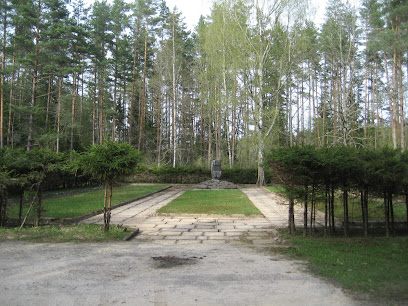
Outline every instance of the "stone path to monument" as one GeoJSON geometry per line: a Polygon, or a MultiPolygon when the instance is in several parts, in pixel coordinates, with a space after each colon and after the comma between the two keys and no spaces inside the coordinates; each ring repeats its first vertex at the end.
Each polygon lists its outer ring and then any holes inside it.
{"type": "MultiPolygon", "coordinates": [[[[126,226],[132,228],[139,228],[140,234],[133,239],[137,241],[148,241],[161,244],[181,244],[232,243],[243,241],[256,245],[265,246],[276,244],[277,236],[277,228],[287,227],[288,205],[284,199],[262,188],[246,187],[241,189],[261,212],[263,216],[255,215],[251,216],[235,215],[228,216],[222,215],[155,215],[157,210],[182,194],[188,188],[178,187],[173,187],[165,191],[160,192],[150,197],[123,206],[112,211],[111,223],[126,226]]],[[[295,224],[303,226],[303,210],[299,205],[295,210],[295,224]]],[[[80,222],[86,224],[103,224],[103,215],[98,215],[80,222]]],[[[325,222],[318,216],[317,223],[325,222]]]]}

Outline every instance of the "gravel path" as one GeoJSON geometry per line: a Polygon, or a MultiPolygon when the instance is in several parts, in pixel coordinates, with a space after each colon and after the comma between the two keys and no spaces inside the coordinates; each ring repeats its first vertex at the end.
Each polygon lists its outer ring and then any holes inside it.
{"type": "MultiPolygon", "coordinates": [[[[155,216],[155,211],[185,191],[178,189],[169,190],[113,210],[112,223],[141,228],[141,234],[129,242],[90,244],[37,244],[17,242],[0,242],[0,305],[221,305],[353,305],[358,304],[340,289],[305,272],[303,264],[271,253],[267,247],[279,245],[276,228],[286,225],[287,207],[266,190],[254,188],[242,189],[265,216],[254,217],[232,216],[155,216]]],[[[101,216],[94,216],[83,223],[103,223],[101,216]]]]}
{"type": "Polygon", "coordinates": [[[0,305],[223,305],[355,305],[354,301],[345,295],[342,290],[304,272],[301,264],[281,257],[256,250],[245,245],[219,244],[164,245],[134,241],[106,244],[38,244],[11,242],[0,242],[0,305]]]}

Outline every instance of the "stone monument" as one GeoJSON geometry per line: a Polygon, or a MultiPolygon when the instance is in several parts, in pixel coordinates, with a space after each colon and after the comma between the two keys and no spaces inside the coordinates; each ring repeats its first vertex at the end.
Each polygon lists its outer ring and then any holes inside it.
{"type": "Polygon", "coordinates": [[[212,179],[215,180],[220,180],[222,172],[221,169],[221,160],[213,160],[211,165],[211,169],[212,179]]]}
{"type": "Polygon", "coordinates": [[[220,180],[222,172],[221,167],[221,160],[213,160],[211,164],[211,171],[212,179],[201,183],[195,186],[196,189],[236,189],[239,187],[234,184],[230,182],[226,181],[222,181],[220,180]]]}

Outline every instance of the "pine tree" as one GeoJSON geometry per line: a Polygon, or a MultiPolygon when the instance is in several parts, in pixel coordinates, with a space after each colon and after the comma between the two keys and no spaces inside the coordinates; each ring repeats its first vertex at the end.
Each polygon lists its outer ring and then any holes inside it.
{"type": "Polygon", "coordinates": [[[104,138],[104,132],[105,128],[104,123],[106,123],[104,110],[106,106],[105,101],[107,97],[107,91],[108,85],[107,81],[109,70],[109,63],[107,59],[108,45],[112,45],[112,22],[111,7],[106,0],[102,0],[101,2],[97,1],[93,4],[92,11],[91,24],[93,28],[93,36],[92,38],[95,46],[94,55],[94,62],[97,79],[97,84],[95,84],[98,93],[97,98],[98,130],[97,135],[98,143],[102,145],[104,138]]]}

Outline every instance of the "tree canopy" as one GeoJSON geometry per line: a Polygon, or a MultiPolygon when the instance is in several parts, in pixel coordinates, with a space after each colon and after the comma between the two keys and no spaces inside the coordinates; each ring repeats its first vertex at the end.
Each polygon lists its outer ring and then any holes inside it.
{"type": "Polygon", "coordinates": [[[405,151],[405,108],[407,81],[407,4],[403,1],[380,1],[364,0],[358,9],[341,0],[328,0],[325,17],[321,24],[316,24],[305,1],[286,1],[224,0],[214,1],[210,16],[202,16],[193,32],[188,31],[178,8],[168,8],[165,1],[157,0],[127,2],[98,0],[88,6],[81,0],[66,2],[58,0],[5,0],[0,7],[0,23],[2,64],[0,76],[0,147],[24,148],[29,151],[35,148],[48,149],[55,152],[84,151],[92,144],[103,144],[106,140],[126,142],[145,154],[147,165],[208,166],[213,158],[222,159],[225,167],[259,167],[258,183],[263,184],[262,167],[265,152],[276,146],[312,145],[316,146],[389,147],[405,151]]]}

